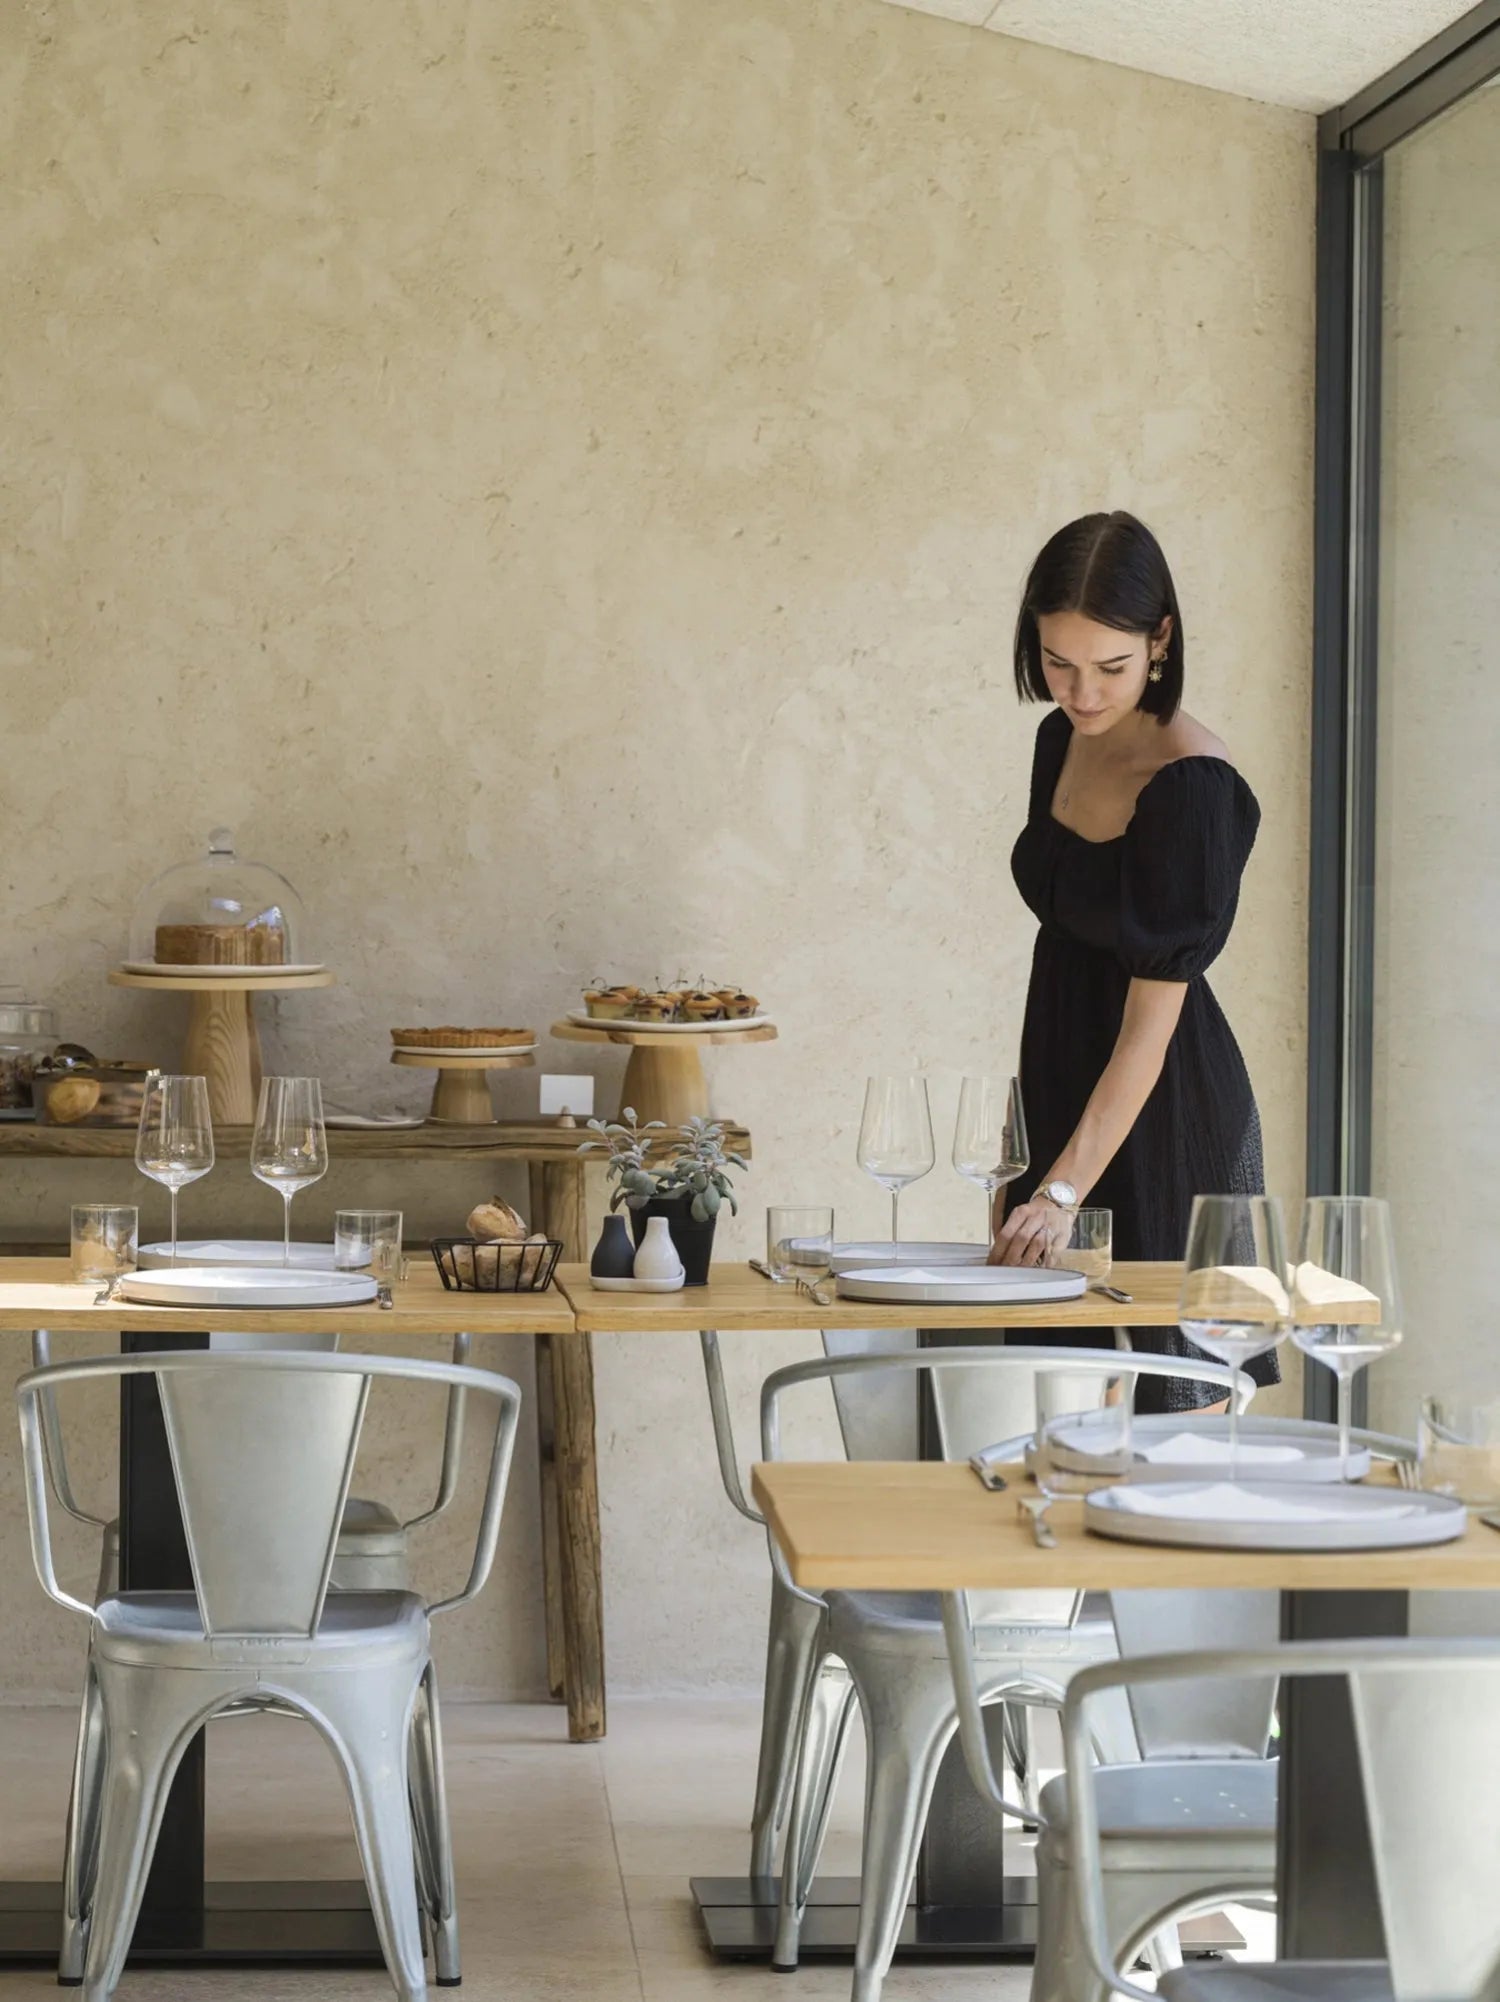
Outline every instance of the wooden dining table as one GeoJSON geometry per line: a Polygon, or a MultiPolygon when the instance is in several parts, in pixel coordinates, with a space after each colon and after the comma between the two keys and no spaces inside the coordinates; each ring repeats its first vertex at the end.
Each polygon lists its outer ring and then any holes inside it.
{"type": "MultiPolygon", "coordinates": [[[[798,1585],[817,1591],[839,1588],[938,1592],[1047,1586],[1082,1591],[1257,1588],[1281,1592],[1284,1639],[1327,1640],[1405,1632],[1409,1593],[1420,1591],[1478,1592],[1500,1590],[1500,1534],[1472,1515],[1457,1541],[1417,1548],[1319,1553],[1230,1550],[1125,1542],[1088,1532],[1079,1501],[1059,1501],[1048,1512],[1056,1547],[1040,1548],[1016,1496],[1028,1489],[1023,1467],[1000,1468],[1007,1490],[990,1492],[966,1465],[935,1463],[778,1463],[755,1465],[751,1489],[798,1585]]],[[[1278,1875],[1279,1952],[1286,1958],[1383,1958],[1383,1939],[1347,1694],[1337,1678],[1297,1678],[1283,1688],[1281,1703],[1278,1875]]],[[[1390,1480],[1388,1467],[1370,1478],[1390,1480]]]]}
{"type": "MultiPolygon", "coordinates": [[[[167,1805],[135,1935],[132,1962],[272,1963],[381,1961],[363,1882],[330,1881],[209,1883],[205,1871],[205,1739],[201,1733],[182,1762],[167,1805]]],[[[29,1365],[31,1333],[90,1335],[100,1351],[159,1352],[207,1347],[210,1332],[267,1334],[286,1327],[288,1311],[142,1306],[118,1300],[96,1305],[94,1289],[73,1284],[67,1259],[6,1259],[0,1266],[0,1347],[9,1336],[16,1375],[29,1365]]],[[[343,1338],[374,1338],[394,1352],[451,1344],[457,1334],[549,1336],[556,1350],[578,1341],[573,1313],[562,1293],[445,1292],[435,1268],[424,1259],[393,1290],[393,1305],[296,1311],[296,1325],[343,1338]]],[[[120,1576],[123,1589],[191,1589],[192,1578],[156,1386],[150,1375],[121,1378],[119,1445],[120,1576]]],[[[598,1590],[597,1514],[577,1479],[557,1483],[563,1577],[548,1600],[582,1628],[570,1635],[574,1660],[595,1658],[602,1629],[598,1590]]],[[[25,1881],[0,1884],[0,1963],[57,1960],[61,1900],[57,1885],[25,1881]]]]}
{"type": "MultiPolygon", "coordinates": [[[[721,1364],[722,1353],[776,1331],[916,1330],[922,1346],[1000,1340],[1007,1328],[1073,1331],[1176,1326],[1182,1266],[1173,1262],[1118,1262],[1109,1282],[1129,1298],[1117,1301],[1092,1288],[1069,1300],[1014,1306],[879,1304],[831,1295],[822,1302],[788,1284],[775,1284],[745,1263],[715,1262],[707,1285],[664,1294],[596,1291],[583,1265],[560,1266],[557,1279],[573,1306],[579,1332],[697,1333],[719,1427],[721,1472],[732,1499],[750,1509],[740,1489],[739,1456],[727,1442],[729,1411],[721,1364]]],[[[899,1955],[1013,1956],[1030,1954],[1035,1939],[1033,1885],[1023,1877],[1006,1877],[1003,1833],[972,1786],[956,1744],[942,1762],[927,1819],[915,1894],[897,1949],[899,1955]]],[[[710,1949],[721,1958],[770,1960],[775,1935],[778,1891],[774,1878],[695,1876],[690,1885],[710,1949]]],[[[814,1884],[800,1938],[803,1957],[848,1956],[853,1949],[859,1910],[858,1879],[829,1874],[814,1884]]],[[[923,1423],[925,1400],[913,1378],[909,1423],[896,1422],[906,1451],[936,1451],[934,1434],[923,1423]]]]}

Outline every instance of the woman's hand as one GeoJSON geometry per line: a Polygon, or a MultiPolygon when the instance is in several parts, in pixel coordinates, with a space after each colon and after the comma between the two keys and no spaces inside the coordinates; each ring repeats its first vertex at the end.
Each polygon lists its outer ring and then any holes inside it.
{"type": "Polygon", "coordinates": [[[1053,1245],[1065,1241],[1071,1228],[1071,1215],[1051,1202],[1031,1201],[1014,1208],[995,1237],[988,1256],[989,1264],[1038,1267],[1044,1264],[1053,1245]]]}

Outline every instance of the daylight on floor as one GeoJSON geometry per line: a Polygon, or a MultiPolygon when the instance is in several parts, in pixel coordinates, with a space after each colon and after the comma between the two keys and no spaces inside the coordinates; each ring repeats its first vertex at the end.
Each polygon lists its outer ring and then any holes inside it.
{"type": "Polygon", "coordinates": [[[378,2002],[460,1984],[481,2002],[1500,2002],[1500,1386],[1478,1245],[1492,1168],[1500,958],[1481,917],[1495,895],[1500,679],[1500,0],[65,0],[0,6],[0,656],[10,708],[0,1000],[0,1334],[15,1417],[0,1426],[0,2002],[378,2002]]]}

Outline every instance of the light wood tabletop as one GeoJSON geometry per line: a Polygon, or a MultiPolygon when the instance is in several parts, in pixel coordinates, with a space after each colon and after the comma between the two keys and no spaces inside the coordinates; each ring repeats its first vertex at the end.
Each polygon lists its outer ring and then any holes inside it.
{"type": "Polygon", "coordinates": [[[560,1264],[555,1277],[577,1314],[578,1328],[591,1331],[808,1330],[862,1328],[974,1329],[1017,1327],[1073,1328],[1177,1325],[1181,1266],[1173,1262],[1114,1264],[1109,1282],[1132,1295],[1131,1304],[1118,1303],[1091,1291],[1070,1301],[1019,1306],[884,1305],[835,1298],[823,1307],[792,1286],[768,1281],[744,1263],[715,1263],[708,1286],[662,1294],[598,1291],[591,1286],[586,1264],[560,1264]]]}
{"type": "Polygon", "coordinates": [[[799,1585],[812,1589],[956,1590],[1049,1587],[1084,1590],[1233,1587],[1308,1590],[1396,1591],[1500,1588],[1500,1533],[1471,1517],[1465,1537],[1450,1543],[1402,1550],[1322,1553],[1244,1552],[1127,1543],[1085,1532],[1080,1501],[1055,1502],[1047,1516],[1058,1538],[1055,1550],[1038,1548],[1016,1494],[1036,1492],[1019,1467],[1004,1469],[1010,1488],[989,1493],[968,1466],[954,1463],[779,1462],[754,1466],[751,1487],[799,1585]]]}
{"type": "Polygon", "coordinates": [[[44,1328],[54,1332],[153,1330],[161,1332],[263,1332],[299,1323],[340,1334],[387,1337],[494,1333],[571,1334],[575,1326],[574,1314],[556,1284],[539,1293],[446,1292],[429,1258],[413,1254],[408,1278],[394,1287],[394,1307],[384,1310],[374,1304],[350,1309],[235,1309],[144,1306],[117,1300],[95,1307],[95,1288],[74,1284],[67,1258],[7,1259],[0,1263],[0,1333],[44,1328]]]}

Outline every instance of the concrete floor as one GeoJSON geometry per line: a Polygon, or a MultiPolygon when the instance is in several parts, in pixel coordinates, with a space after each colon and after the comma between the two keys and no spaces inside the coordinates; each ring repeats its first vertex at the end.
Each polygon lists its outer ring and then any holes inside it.
{"type": "MultiPolygon", "coordinates": [[[[746,2002],[843,2002],[850,1987],[848,1966],[813,1963],[791,1978],[756,1967],[716,1965],[704,1951],[686,1883],[691,1874],[733,1874],[743,1870],[759,1716],[752,1700],[614,1699],[609,1737],[601,1746],[569,1746],[558,1709],[540,1706],[452,1705],[445,1714],[464,1954],[463,1994],[473,2001],[703,2002],[722,1996],[746,2002]]],[[[210,1874],[222,1878],[359,1875],[346,1810],[330,1761],[309,1730],[273,1718],[215,1726],[210,1747],[210,1874]]],[[[74,1720],[66,1710],[0,1710],[0,1878],[49,1876],[58,1866],[74,1720]]],[[[362,2002],[392,1993],[380,1972],[190,1970],[127,1973],[121,2002],[362,2002]]],[[[1025,2002],[1030,1968],[946,1965],[896,1966],[885,1987],[890,2002],[1025,2002]]],[[[826,1858],[832,1871],[855,1870],[861,1781],[857,1746],[844,1776],[826,1858]]],[[[0,2002],[57,1996],[53,1973],[0,1969],[0,2002]]],[[[1012,1868],[1025,1866],[1014,1842],[1012,1868]]]]}

